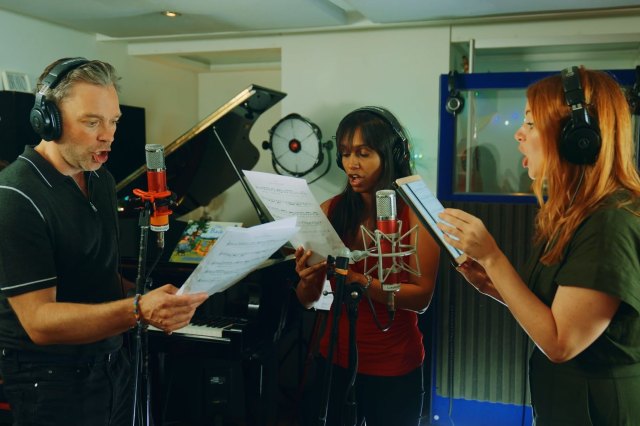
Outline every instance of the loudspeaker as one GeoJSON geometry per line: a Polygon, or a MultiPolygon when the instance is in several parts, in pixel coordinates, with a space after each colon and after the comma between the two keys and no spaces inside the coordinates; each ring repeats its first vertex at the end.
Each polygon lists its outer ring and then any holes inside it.
{"type": "Polygon", "coordinates": [[[571,114],[561,130],[559,145],[560,155],[568,162],[578,165],[590,165],[595,163],[601,147],[601,138],[597,120],[589,115],[585,103],[585,96],[581,85],[579,68],[575,66],[562,70],[561,77],[565,100],[571,109],[571,114]]]}
{"type": "MultiPolygon", "coordinates": [[[[405,164],[409,161],[409,155],[410,151],[407,137],[404,133],[400,124],[396,118],[391,112],[384,108],[376,106],[365,106],[357,109],[348,114],[344,119],[352,114],[360,112],[369,112],[379,117],[392,128],[397,137],[393,142],[392,151],[394,166],[397,169],[402,169],[405,164]]],[[[341,154],[339,149],[337,149],[336,161],[339,168],[344,170],[342,163],[341,154]]]]}
{"type": "Polygon", "coordinates": [[[35,102],[29,116],[30,122],[34,130],[43,140],[50,141],[55,140],[60,138],[62,130],[61,114],[55,103],[47,99],[44,92],[48,89],[53,89],[67,73],[89,62],[86,58],[71,58],[61,62],[53,67],[46,76],[42,80],[41,88],[36,95],[35,102]]]}
{"type": "Polygon", "coordinates": [[[456,88],[455,85],[455,77],[457,73],[456,71],[450,71],[448,78],[448,86],[449,94],[446,100],[445,104],[445,108],[448,113],[455,115],[463,110],[464,104],[464,99],[456,88]]]}
{"type": "Polygon", "coordinates": [[[29,122],[29,112],[33,105],[35,96],[31,93],[12,91],[0,91],[0,160],[10,163],[14,161],[24,151],[25,145],[36,145],[41,139],[33,130],[29,122]]]}
{"type": "MultiPolygon", "coordinates": [[[[31,110],[34,104],[35,95],[31,93],[8,91],[0,91],[0,160],[11,163],[24,151],[25,145],[37,145],[42,138],[33,129],[29,119],[31,110]]],[[[118,123],[108,161],[105,166],[112,174],[118,183],[145,164],[145,151],[146,137],[145,112],[144,108],[120,104],[120,109],[123,114],[118,123]]]]}

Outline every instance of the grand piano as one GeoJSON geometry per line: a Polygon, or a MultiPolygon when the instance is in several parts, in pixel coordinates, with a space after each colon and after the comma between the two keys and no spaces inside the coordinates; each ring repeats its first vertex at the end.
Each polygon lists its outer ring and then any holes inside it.
{"type": "MultiPolygon", "coordinates": [[[[286,327],[293,286],[297,278],[292,258],[278,253],[258,269],[224,292],[212,295],[195,313],[192,324],[170,335],[152,329],[148,332],[152,394],[152,406],[155,424],[211,425],[216,424],[266,424],[274,415],[277,380],[277,344],[286,327]]],[[[282,99],[286,94],[252,84],[164,148],[168,187],[178,198],[165,240],[165,251],[157,255],[153,235],[149,237],[148,257],[151,264],[157,258],[157,264],[150,273],[151,285],[169,282],[179,286],[195,268],[194,264],[169,262],[169,258],[186,224],[173,218],[207,204],[239,180],[247,193],[247,206],[253,206],[261,222],[266,221],[265,215],[244,182],[241,170],[254,168],[260,153],[249,140],[249,132],[259,116],[282,99]]],[[[124,276],[135,282],[138,260],[138,211],[132,206],[132,188],[146,188],[146,168],[144,164],[117,184],[121,233],[120,248],[124,276]]]]}

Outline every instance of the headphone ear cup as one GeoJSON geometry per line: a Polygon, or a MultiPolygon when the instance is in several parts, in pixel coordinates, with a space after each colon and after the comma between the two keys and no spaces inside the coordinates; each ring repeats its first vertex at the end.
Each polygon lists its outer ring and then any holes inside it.
{"type": "Polygon", "coordinates": [[[408,161],[409,155],[409,149],[406,141],[400,138],[396,138],[393,145],[392,149],[392,153],[395,166],[397,170],[401,170],[406,162],[408,161]]]}
{"type": "Polygon", "coordinates": [[[56,105],[49,101],[43,100],[39,105],[32,108],[30,115],[30,122],[35,132],[45,141],[50,141],[58,139],[61,135],[61,115],[56,105]]]}
{"type": "Polygon", "coordinates": [[[459,92],[455,91],[451,91],[445,103],[445,108],[448,113],[452,114],[456,114],[462,110],[464,106],[464,98],[460,96],[459,92]]]}
{"type": "Polygon", "coordinates": [[[42,138],[43,138],[44,130],[48,125],[48,123],[46,123],[46,119],[44,115],[41,107],[34,105],[30,112],[29,120],[34,132],[42,138]]]}
{"type": "Polygon", "coordinates": [[[559,146],[560,155],[567,161],[573,164],[580,165],[587,165],[594,164],[598,156],[601,145],[601,138],[598,130],[592,126],[586,125],[575,125],[573,120],[569,119],[562,129],[559,146]]]}
{"type": "Polygon", "coordinates": [[[46,101],[45,104],[46,113],[47,113],[49,117],[50,125],[49,131],[44,138],[46,141],[50,141],[59,139],[62,133],[62,121],[60,112],[56,105],[52,102],[46,101]]]}

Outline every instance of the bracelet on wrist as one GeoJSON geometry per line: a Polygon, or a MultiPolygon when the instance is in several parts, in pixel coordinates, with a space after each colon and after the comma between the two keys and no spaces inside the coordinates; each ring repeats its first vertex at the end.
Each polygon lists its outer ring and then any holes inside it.
{"type": "Polygon", "coordinates": [[[133,301],[133,313],[136,321],[138,324],[141,320],[140,307],[140,300],[142,295],[138,293],[134,296],[133,301]]]}
{"type": "Polygon", "coordinates": [[[373,279],[372,275],[366,274],[364,275],[366,279],[366,283],[363,288],[365,290],[366,290],[371,286],[373,279]]]}

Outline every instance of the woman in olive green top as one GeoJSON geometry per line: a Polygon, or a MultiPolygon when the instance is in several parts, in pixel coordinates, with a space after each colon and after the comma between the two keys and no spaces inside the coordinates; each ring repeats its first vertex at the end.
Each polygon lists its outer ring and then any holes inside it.
{"type": "Polygon", "coordinates": [[[530,360],[530,381],[535,425],[640,425],[640,178],[634,163],[632,128],[629,107],[621,89],[608,74],[573,67],[528,87],[524,124],[515,134],[540,207],[536,218],[533,256],[521,277],[498,247],[480,219],[459,210],[447,208],[440,217],[448,223],[440,225],[449,243],[465,252],[471,259],[458,269],[475,288],[505,304],[536,345],[530,360]]]}

